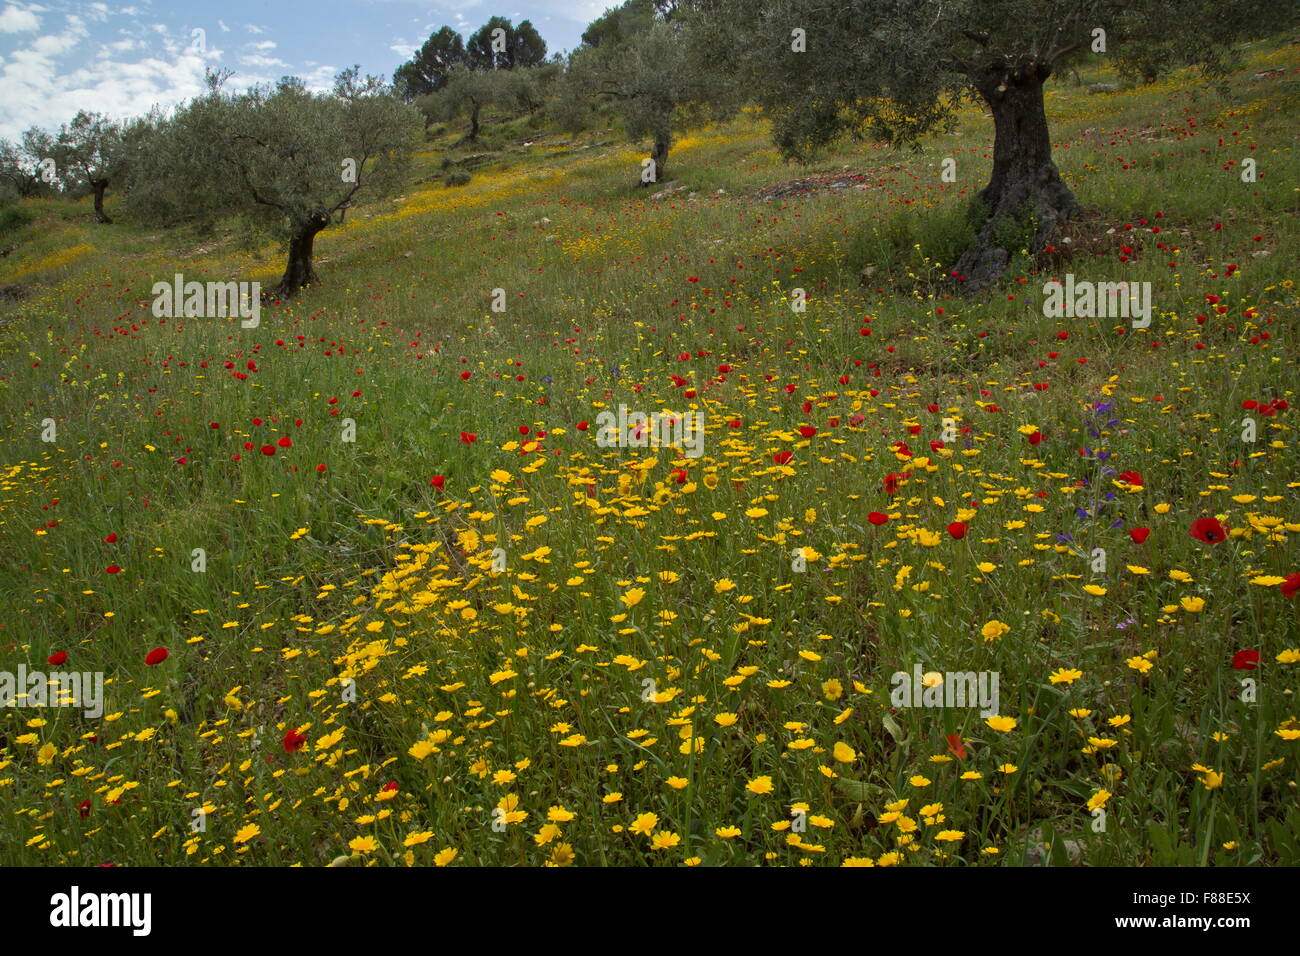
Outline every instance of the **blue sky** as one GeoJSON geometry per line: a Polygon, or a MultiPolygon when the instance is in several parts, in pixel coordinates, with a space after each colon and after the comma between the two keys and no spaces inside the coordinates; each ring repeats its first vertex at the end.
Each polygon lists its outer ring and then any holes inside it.
{"type": "Polygon", "coordinates": [[[494,15],[531,20],[553,53],[574,48],[585,25],[618,0],[323,0],[132,0],[99,2],[0,0],[0,137],[12,138],[31,125],[54,128],[84,107],[118,119],[145,112],[152,104],[173,105],[201,92],[205,67],[233,69],[232,86],[272,81],[287,73],[303,77],[311,86],[326,88],[337,71],[358,63],[364,72],[388,76],[434,30],[448,24],[467,36],[494,15]],[[195,49],[195,30],[202,30],[203,50],[195,49]]]}

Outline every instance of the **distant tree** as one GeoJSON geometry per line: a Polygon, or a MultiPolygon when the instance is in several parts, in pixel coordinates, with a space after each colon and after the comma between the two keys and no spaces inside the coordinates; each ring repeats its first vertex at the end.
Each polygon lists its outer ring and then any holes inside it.
{"type": "Polygon", "coordinates": [[[104,211],[104,196],[111,181],[122,172],[123,154],[121,128],[102,115],[82,110],[78,112],[71,122],[62,126],[54,141],[51,151],[64,186],[75,193],[85,189],[93,195],[94,209],[98,222],[107,224],[113,222],[104,211]]]}
{"type": "Polygon", "coordinates": [[[633,34],[647,29],[654,20],[656,10],[654,0],[629,0],[620,6],[609,9],[589,24],[581,36],[582,45],[588,47],[597,47],[601,45],[615,45],[629,41],[633,34]]]}
{"type": "Polygon", "coordinates": [[[546,44],[529,20],[524,20],[516,28],[506,17],[494,16],[470,37],[466,44],[466,56],[469,66],[476,70],[507,70],[538,65],[546,60],[546,44]]]}
{"type": "Polygon", "coordinates": [[[563,70],[559,63],[545,62],[536,66],[513,69],[503,76],[501,104],[510,109],[534,114],[545,105],[548,95],[552,93],[563,70]]]}
{"type": "Polygon", "coordinates": [[[18,197],[29,198],[49,194],[57,183],[57,166],[50,175],[43,164],[47,160],[52,160],[54,137],[47,131],[34,127],[23,132],[20,142],[0,141],[0,182],[4,182],[18,197]]]}
{"type": "Polygon", "coordinates": [[[524,20],[516,27],[514,37],[510,44],[512,69],[530,68],[541,65],[546,61],[547,51],[546,43],[529,20],[524,20]]]}
{"type": "MultiPolygon", "coordinates": [[[[725,99],[726,79],[701,58],[690,56],[684,21],[674,18],[672,9],[648,0],[629,0],[620,7],[607,11],[584,32],[584,42],[570,59],[565,87],[568,95],[611,103],[631,141],[651,140],[652,175],[639,177],[639,186],[666,180],[673,131],[690,118],[698,118],[725,99]]],[[[565,109],[562,121],[575,124],[582,119],[579,110],[565,109]]]]}
{"type": "Polygon", "coordinates": [[[428,121],[451,122],[463,116],[469,119],[469,128],[457,145],[477,142],[481,127],[481,115],[484,107],[505,102],[507,98],[507,73],[472,69],[466,66],[459,66],[450,71],[446,85],[437,93],[420,99],[417,103],[428,121]]]}
{"type": "Polygon", "coordinates": [[[1079,205],[1054,164],[1042,88],[1052,74],[1092,50],[1150,76],[1189,62],[1209,73],[1221,72],[1229,61],[1232,42],[1257,30],[1278,30],[1295,22],[1297,6],[1258,0],[835,0],[687,0],[676,5],[704,23],[693,35],[710,37],[704,58],[717,69],[739,78],[773,118],[775,141],[786,155],[798,158],[844,134],[913,146],[923,134],[948,126],[964,98],[974,97],[992,113],[994,138],[992,178],[977,198],[978,239],[952,267],[971,289],[986,285],[1002,273],[1014,251],[1005,237],[1028,231],[1031,251],[1041,250],[1059,226],[1078,213],[1079,205]]]}
{"type": "Polygon", "coordinates": [[[219,216],[237,217],[251,234],[269,234],[281,238],[288,246],[287,265],[274,294],[286,298],[317,279],[313,266],[314,238],[355,201],[387,195],[400,187],[420,130],[419,111],[400,102],[382,79],[360,77],[355,69],[339,74],[333,94],[315,94],[292,81],[232,94],[222,90],[219,77],[210,77],[208,92],[179,108],[174,115],[152,131],[140,152],[147,160],[133,173],[126,205],[137,216],[168,222],[210,221],[219,216]]]}
{"type": "Polygon", "coordinates": [[[415,98],[437,92],[445,86],[451,69],[466,62],[465,44],[460,33],[449,27],[445,26],[430,36],[412,58],[397,68],[393,78],[393,84],[397,94],[406,102],[412,102],[415,98]]]}

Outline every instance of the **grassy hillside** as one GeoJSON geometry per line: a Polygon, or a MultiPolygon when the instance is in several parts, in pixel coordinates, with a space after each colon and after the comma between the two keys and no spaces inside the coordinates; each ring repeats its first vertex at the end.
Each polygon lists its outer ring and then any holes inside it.
{"type": "Polygon", "coordinates": [[[1057,162],[1087,212],[1043,258],[1020,257],[995,291],[962,298],[944,273],[967,239],[966,204],[988,178],[992,129],[977,109],[919,153],[847,147],[806,168],[783,165],[757,116],[683,135],[669,159],[676,190],[656,200],[634,187],[642,154],[609,130],[578,141],[517,123],[483,162],[436,139],[400,199],[358,210],[316,240],[320,283],[244,330],[237,319],[158,319],[150,312],[155,281],[278,278],[282,251],[238,246],[230,229],[204,236],[94,223],[89,205],[31,200],[0,240],[0,388],[0,668],[104,672],[104,716],[69,707],[0,708],[0,861],[9,864],[640,864],[908,865],[1300,863],[1297,597],[1300,474],[1295,443],[1300,47],[1284,38],[1257,46],[1221,92],[1181,74],[1155,85],[1096,95],[1085,84],[1115,79],[1098,68],[1048,86],[1057,162]],[[598,414],[619,409],[704,413],[704,455],[598,445],[598,414]],[[1153,321],[1044,317],[1045,281],[1151,282],[1153,321]],[[891,706],[891,674],[997,672],[998,712],[891,706]],[[1192,523],[1217,516],[1227,540],[1198,541],[1192,523]],[[443,186],[447,159],[473,169],[467,186],[443,186]],[[794,179],[820,179],[824,189],[772,189],[794,179]],[[1245,157],[1257,159],[1258,181],[1241,181],[1245,157]]]}

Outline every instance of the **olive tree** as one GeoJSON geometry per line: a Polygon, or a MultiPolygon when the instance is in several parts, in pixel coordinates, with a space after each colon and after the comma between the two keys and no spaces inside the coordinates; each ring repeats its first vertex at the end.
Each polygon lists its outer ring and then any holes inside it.
{"type": "Polygon", "coordinates": [[[82,110],[78,112],[71,122],[62,126],[51,147],[51,155],[57,166],[60,178],[65,188],[72,192],[89,191],[93,196],[94,209],[98,222],[107,224],[113,222],[104,210],[104,197],[110,182],[121,173],[124,155],[121,128],[104,116],[82,110]]]}
{"type": "Polygon", "coordinates": [[[48,194],[58,182],[57,169],[53,155],[54,138],[49,132],[33,126],[25,131],[18,142],[0,141],[0,181],[19,197],[29,198],[48,194]]]}
{"type": "MultiPolygon", "coordinates": [[[[649,0],[628,0],[622,6],[610,10],[591,24],[583,34],[583,44],[571,55],[563,87],[566,96],[611,104],[632,142],[649,140],[652,148],[637,185],[648,185],[668,179],[668,158],[674,131],[691,118],[700,118],[706,105],[717,106],[724,101],[725,77],[700,58],[691,56],[684,21],[674,17],[672,8],[649,0]]],[[[582,121],[581,111],[569,108],[559,118],[569,130],[582,121]]]]}
{"type": "Polygon", "coordinates": [[[361,81],[355,68],[339,75],[333,93],[313,93],[291,78],[233,94],[222,89],[223,76],[210,76],[208,92],[179,108],[171,118],[161,122],[140,152],[143,157],[133,174],[126,206],[140,216],[167,221],[210,221],[221,216],[236,218],[252,233],[276,236],[287,244],[287,266],[273,294],[287,298],[317,279],[313,266],[314,241],[317,234],[340,219],[346,209],[361,200],[383,197],[401,186],[422,125],[418,110],[399,101],[384,81],[370,76],[361,81]]]}
{"type": "Polygon", "coordinates": [[[775,142],[788,157],[800,158],[844,134],[913,146],[923,134],[948,127],[963,100],[971,96],[990,112],[993,126],[992,176],[977,198],[977,237],[952,268],[972,289],[989,284],[1005,269],[1011,254],[1001,237],[1021,231],[1032,234],[1031,251],[1041,250],[1055,230],[1079,211],[1078,202],[1053,161],[1051,135],[1044,103],[1044,83],[1073,60],[1091,52],[1112,59],[1118,68],[1133,64],[1146,76],[1188,63],[1207,73],[1221,72],[1229,61],[1233,42],[1257,30],[1275,30],[1296,20],[1295,4],[1271,4],[1264,0],[710,0],[681,3],[700,24],[694,35],[705,38],[698,55],[744,84],[773,120],[775,142]],[[1012,220],[1018,229],[999,228],[1012,220]]]}
{"type": "Polygon", "coordinates": [[[507,90],[505,78],[508,74],[503,71],[473,69],[467,66],[456,66],[450,70],[446,84],[440,91],[418,99],[416,104],[429,122],[451,122],[461,117],[468,117],[469,127],[457,145],[477,142],[481,127],[481,114],[484,107],[505,102],[507,90]]]}

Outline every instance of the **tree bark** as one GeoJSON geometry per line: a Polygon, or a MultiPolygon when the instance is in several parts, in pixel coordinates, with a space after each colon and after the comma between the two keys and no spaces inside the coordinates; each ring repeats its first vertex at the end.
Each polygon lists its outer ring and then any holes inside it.
{"type": "Polygon", "coordinates": [[[104,196],[109,183],[108,179],[95,179],[90,182],[94,196],[94,209],[99,222],[105,224],[112,224],[112,219],[105,213],[103,205],[104,196]]]}
{"type": "Polygon", "coordinates": [[[473,102],[470,115],[471,125],[470,131],[466,138],[470,142],[476,142],[480,128],[480,111],[481,107],[479,103],[473,102]]]}
{"type": "Polygon", "coordinates": [[[305,223],[299,226],[298,230],[290,239],[287,265],[279,284],[273,290],[272,295],[279,298],[292,298],[300,289],[317,281],[317,277],[312,264],[314,241],[316,234],[330,224],[330,217],[322,212],[318,212],[305,223]]]}
{"type": "Polygon", "coordinates": [[[976,242],[962,254],[951,272],[972,292],[995,282],[1018,249],[1004,246],[1018,244],[1007,237],[1032,231],[1027,247],[1031,253],[1039,253],[1062,223],[1078,214],[1079,207],[1073,194],[1061,178],[1052,158],[1051,141],[1044,106],[1043,85],[1051,72],[1051,65],[1042,61],[1028,61],[1011,70],[999,68],[985,70],[972,77],[974,85],[991,110],[995,127],[993,169],[989,184],[976,196],[986,216],[978,227],[976,242]]]}
{"type": "Polygon", "coordinates": [[[647,186],[662,182],[667,182],[669,178],[667,174],[667,162],[670,146],[670,136],[666,133],[657,133],[654,138],[650,158],[653,164],[654,178],[648,181],[643,178],[639,180],[638,186],[647,186]]]}

